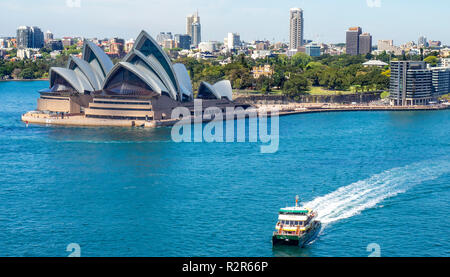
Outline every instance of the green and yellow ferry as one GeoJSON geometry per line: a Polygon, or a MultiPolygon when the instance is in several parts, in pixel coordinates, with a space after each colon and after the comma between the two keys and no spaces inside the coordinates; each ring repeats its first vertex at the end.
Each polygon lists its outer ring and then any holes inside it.
{"type": "Polygon", "coordinates": [[[296,203],[295,207],[288,207],[280,209],[279,214],[278,221],[275,228],[276,230],[273,234],[272,241],[274,246],[282,244],[289,245],[294,245],[303,247],[315,239],[321,228],[321,222],[317,219],[318,213],[305,207],[300,207],[298,204],[299,199],[297,195],[296,199],[296,203]]]}

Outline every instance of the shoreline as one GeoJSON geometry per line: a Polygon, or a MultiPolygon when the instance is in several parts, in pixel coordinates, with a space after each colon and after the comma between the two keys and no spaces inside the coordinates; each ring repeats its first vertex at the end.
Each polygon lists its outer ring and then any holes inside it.
{"type": "Polygon", "coordinates": [[[8,80],[0,80],[0,82],[25,82],[42,81],[49,81],[49,79],[10,79],[8,80]]]}
{"type": "Polygon", "coordinates": [[[326,107],[306,109],[287,111],[280,111],[280,116],[284,116],[298,114],[318,113],[335,112],[367,112],[374,111],[372,112],[391,111],[403,112],[414,111],[438,111],[443,110],[450,109],[450,106],[441,105],[439,106],[352,106],[348,107],[344,106],[338,107],[326,107]]]}
{"type": "MultiPolygon", "coordinates": [[[[141,127],[145,128],[168,127],[172,126],[181,120],[177,119],[157,120],[152,121],[138,120],[99,119],[86,117],[82,114],[74,115],[66,115],[64,118],[34,111],[25,113],[21,117],[21,121],[27,124],[50,125],[73,126],[98,127],[141,127]]],[[[387,111],[401,112],[416,111],[440,111],[450,109],[450,106],[443,105],[437,106],[332,106],[312,107],[308,108],[302,107],[290,108],[280,109],[276,106],[263,106],[258,108],[254,111],[257,116],[263,115],[267,116],[277,111],[279,116],[285,116],[302,114],[340,112],[366,112],[370,111],[374,112],[387,111]]],[[[234,113],[234,120],[237,120],[238,114],[234,113]]],[[[223,120],[226,120],[226,114],[223,114],[223,120]]],[[[186,122],[193,122],[193,118],[191,118],[186,122]]],[[[211,120],[203,120],[204,124],[211,120]]]]}

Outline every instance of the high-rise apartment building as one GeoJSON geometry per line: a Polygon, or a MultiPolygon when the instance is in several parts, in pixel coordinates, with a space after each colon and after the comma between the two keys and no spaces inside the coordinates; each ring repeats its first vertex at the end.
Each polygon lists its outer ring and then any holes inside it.
{"type": "Polygon", "coordinates": [[[201,29],[200,18],[198,14],[198,12],[188,16],[187,18],[186,33],[191,37],[191,41],[192,45],[196,46],[196,48],[201,41],[201,29]]]}
{"type": "Polygon", "coordinates": [[[359,54],[364,55],[368,54],[372,52],[372,36],[368,33],[364,33],[359,36],[359,51],[358,49],[359,54]]]}
{"type": "Polygon", "coordinates": [[[290,9],[290,41],[289,48],[292,49],[297,49],[302,46],[303,46],[304,42],[304,23],[303,10],[299,8],[294,8],[290,9]]]}
{"type": "Polygon", "coordinates": [[[17,29],[17,47],[20,48],[29,48],[31,45],[32,38],[31,35],[31,28],[27,26],[22,26],[17,29]]]}
{"type": "Polygon", "coordinates": [[[359,50],[360,36],[362,33],[362,29],[359,27],[350,27],[346,34],[346,53],[349,55],[357,55],[359,54],[359,50]]]}
{"type": "Polygon", "coordinates": [[[22,26],[17,29],[17,47],[20,48],[40,48],[44,47],[44,35],[40,28],[36,27],[34,27],[22,26]]]}

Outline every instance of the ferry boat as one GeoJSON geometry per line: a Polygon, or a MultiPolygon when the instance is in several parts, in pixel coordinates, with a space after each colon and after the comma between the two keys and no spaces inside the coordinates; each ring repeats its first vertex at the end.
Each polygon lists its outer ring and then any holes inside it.
{"type": "Polygon", "coordinates": [[[295,207],[288,207],[280,209],[279,214],[278,221],[275,228],[276,230],[273,234],[272,241],[274,246],[283,244],[288,245],[293,245],[303,247],[315,239],[321,228],[321,222],[317,219],[318,213],[305,207],[299,206],[299,199],[297,195],[295,207]]]}

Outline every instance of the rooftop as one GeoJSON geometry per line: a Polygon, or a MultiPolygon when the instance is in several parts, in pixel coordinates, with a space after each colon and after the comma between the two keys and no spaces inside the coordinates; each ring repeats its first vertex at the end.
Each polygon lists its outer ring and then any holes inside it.
{"type": "Polygon", "coordinates": [[[388,64],[382,61],[376,60],[371,60],[362,64],[365,66],[387,66],[388,64]]]}

